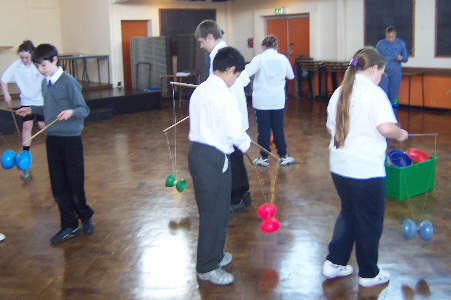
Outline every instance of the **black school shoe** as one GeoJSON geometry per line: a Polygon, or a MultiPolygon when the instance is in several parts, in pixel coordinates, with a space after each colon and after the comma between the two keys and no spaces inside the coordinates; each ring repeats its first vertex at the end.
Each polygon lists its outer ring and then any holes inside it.
{"type": "Polygon", "coordinates": [[[248,191],[244,193],[239,203],[235,204],[230,206],[230,213],[231,215],[243,212],[244,210],[245,212],[245,208],[250,206],[252,201],[251,202],[250,191],[249,193],[248,191]]]}
{"type": "Polygon", "coordinates": [[[90,217],[88,220],[82,222],[83,230],[84,233],[90,235],[88,234],[92,234],[94,231],[94,226],[90,217]]]}
{"type": "Polygon", "coordinates": [[[68,227],[61,230],[53,236],[50,240],[51,243],[54,244],[62,242],[66,240],[71,239],[80,235],[81,231],[80,226],[77,226],[75,229],[73,228],[68,227]]]}
{"type": "Polygon", "coordinates": [[[229,209],[230,215],[232,215],[243,212],[245,210],[245,206],[243,200],[240,201],[240,202],[236,204],[232,204],[229,209]]]}
{"type": "Polygon", "coordinates": [[[243,194],[242,198],[242,202],[243,202],[245,207],[247,207],[251,206],[252,202],[251,198],[250,193],[251,192],[247,191],[243,194]]]}

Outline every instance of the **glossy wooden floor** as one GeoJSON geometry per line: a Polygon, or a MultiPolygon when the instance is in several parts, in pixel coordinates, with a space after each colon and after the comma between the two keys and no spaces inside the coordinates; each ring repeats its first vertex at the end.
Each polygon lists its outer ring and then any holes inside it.
{"type": "MultiPolygon", "coordinates": [[[[233,253],[233,262],[227,269],[235,275],[235,284],[225,287],[219,287],[196,280],[195,265],[198,215],[187,165],[187,122],[177,128],[177,166],[179,175],[189,180],[184,194],[164,187],[165,178],[171,171],[167,144],[161,130],[172,123],[171,110],[167,107],[163,110],[116,116],[113,120],[87,124],[84,134],[87,197],[96,212],[94,217],[95,233],[91,236],[83,236],[56,246],[49,245],[49,239],[59,228],[59,215],[50,191],[44,142],[42,136],[32,147],[33,160],[31,180],[22,181],[17,170],[0,170],[0,231],[6,235],[6,240],[0,244],[0,299],[236,299],[240,300],[257,299],[451,299],[451,233],[450,229],[451,161],[451,113],[401,109],[400,122],[414,132],[439,132],[437,179],[435,191],[403,202],[388,200],[384,231],[380,247],[380,266],[393,274],[389,285],[367,289],[359,288],[356,275],[348,278],[326,281],[321,274],[321,267],[339,208],[339,202],[328,172],[328,137],[324,128],[326,104],[289,100],[285,129],[290,153],[298,163],[279,170],[276,188],[276,202],[282,227],[275,235],[264,235],[260,231],[255,209],[269,197],[270,183],[274,178],[276,168],[257,169],[246,162],[251,184],[253,205],[246,213],[231,217],[226,250],[233,253]],[[400,231],[402,220],[412,217],[418,222],[428,218],[435,226],[435,235],[430,243],[418,239],[404,241],[400,231]]],[[[398,147],[414,146],[432,153],[433,139],[416,138],[398,147]]],[[[17,138],[11,135],[0,137],[1,152],[8,148],[17,150],[17,138]]],[[[254,119],[251,113],[251,136],[256,139],[254,119]]],[[[179,110],[179,118],[186,115],[186,105],[179,110]]],[[[249,154],[254,158],[259,151],[252,149],[249,154]]],[[[353,257],[350,264],[357,266],[353,257]]]]}

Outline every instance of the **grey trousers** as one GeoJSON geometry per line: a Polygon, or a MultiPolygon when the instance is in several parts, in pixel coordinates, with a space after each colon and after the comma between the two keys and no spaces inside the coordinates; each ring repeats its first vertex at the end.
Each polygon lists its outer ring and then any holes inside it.
{"type": "Polygon", "coordinates": [[[213,270],[217,268],[224,255],[224,247],[226,236],[229,217],[229,210],[231,198],[231,175],[230,166],[224,174],[223,169],[225,157],[224,154],[215,148],[201,143],[192,143],[188,155],[189,169],[192,177],[196,200],[199,213],[199,229],[197,253],[197,262],[196,269],[198,273],[205,273],[213,270]]]}

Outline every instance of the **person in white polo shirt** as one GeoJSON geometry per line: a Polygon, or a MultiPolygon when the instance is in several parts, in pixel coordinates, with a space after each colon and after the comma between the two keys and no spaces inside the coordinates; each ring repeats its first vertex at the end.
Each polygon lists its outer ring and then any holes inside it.
{"type": "Polygon", "coordinates": [[[229,216],[232,177],[229,162],[230,154],[235,151],[234,146],[242,152],[246,152],[250,146],[250,139],[241,123],[241,117],[234,98],[229,89],[238,77],[245,65],[243,56],[234,48],[227,47],[218,51],[213,63],[213,74],[195,89],[190,99],[189,110],[190,120],[189,139],[192,143],[188,155],[189,170],[192,177],[196,201],[199,213],[199,229],[197,249],[197,260],[196,269],[199,279],[222,285],[231,284],[234,279],[233,275],[221,269],[232,261],[232,255],[224,251],[224,247],[229,216]]]}
{"type": "Polygon", "coordinates": [[[383,56],[374,48],[363,48],[355,53],[344,76],[342,84],[332,95],[327,110],[327,120],[326,127],[331,136],[329,148],[329,160],[330,170],[334,184],[341,201],[341,211],[336,221],[332,239],[329,244],[329,253],[323,265],[323,274],[328,278],[347,276],[353,274],[353,268],[348,263],[354,244],[359,272],[359,285],[366,287],[387,283],[390,278],[389,273],[380,269],[378,265],[378,255],[379,241],[382,234],[385,206],[385,190],[384,179],[386,174],[384,164],[387,146],[386,137],[404,142],[408,137],[407,131],[399,128],[389,100],[384,92],[378,85],[384,72],[386,62],[383,56]]]}
{"type": "MultiPolygon", "coordinates": [[[[294,163],[294,158],[287,155],[287,147],[284,132],[284,119],[285,103],[286,99],[285,90],[286,79],[290,80],[294,79],[294,73],[288,58],[277,51],[278,44],[277,37],[270,35],[265,37],[261,44],[263,52],[253,58],[251,62],[246,66],[245,70],[249,76],[255,75],[253,86],[252,102],[256,117],[258,129],[258,143],[270,152],[270,138],[271,130],[273,131],[274,141],[281,159],[280,164],[284,166],[294,163]]],[[[254,160],[254,164],[266,167],[269,166],[268,154],[264,151],[260,151],[261,156],[254,160]]]]}
{"type": "MultiPolygon", "coordinates": [[[[20,103],[21,107],[39,106],[43,106],[43,99],[41,89],[41,83],[44,77],[37,69],[32,62],[31,56],[35,47],[31,41],[25,40],[18,48],[17,52],[20,58],[12,63],[4,72],[0,80],[3,95],[9,109],[12,109],[12,99],[8,89],[8,83],[15,82],[20,91],[20,103]]],[[[23,125],[22,132],[23,150],[30,150],[31,142],[27,141],[31,136],[34,120],[36,120],[40,128],[44,128],[44,117],[41,115],[35,115],[34,114],[23,117],[23,125]]],[[[21,178],[26,178],[30,175],[28,171],[25,171],[21,173],[21,178]]]]}

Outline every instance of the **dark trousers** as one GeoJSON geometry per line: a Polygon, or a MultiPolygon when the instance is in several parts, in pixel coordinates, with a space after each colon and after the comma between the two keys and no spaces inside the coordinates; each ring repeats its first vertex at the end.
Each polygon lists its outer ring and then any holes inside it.
{"type": "Polygon", "coordinates": [[[386,69],[384,74],[382,76],[379,85],[386,93],[390,101],[393,102],[394,99],[398,99],[399,91],[402,78],[402,71],[399,67],[399,69],[386,69]]]}
{"type": "Polygon", "coordinates": [[[81,136],[47,136],[46,143],[48,164],[52,191],[60,211],[61,223],[61,228],[65,228],[70,227],[75,229],[78,225],[78,221],[77,216],[83,221],[87,220],[93,216],[93,211],[86,202],[84,187],[84,170],[83,149],[81,136]]]}
{"type": "Polygon", "coordinates": [[[249,191],[249,185],[247,172],[245,167],[243,158],[243,154],[238,148],[234,147],[235,151],[229,157],[232,175],[232,182],[231,203],[232,205],[240,203],[244,193],[249,191]]]}
{"type": "MultiPolygon", "coordinates": [[[[255,109],[257,125],[258,129],[258,143],[262,146],[269,151],[271,151],[270,146],[270,135],[272,130],[274,139],[278,152],[279,156],[284,157],[287,153],[287,148],[285,140],[284,131],[284,109],[276,110],[259,110],[255,109]]],[[[260,153],[263,158],[267,158],[268,156],[267,152],[261,151],[260,153]]]]}
{"type": "Polygon", "coordinates": [[[333,235],[332,240],[329,244],[329,254],[326,258],[334,264],[346,265],[350,257],[354,242],[356,246],[356,256],[359,269],[359,276],[365,278],[370,278],[374,277],[379,273],[379,269],[377,265],[379,242],[383,229],[383,225],[385,206],[385,193],[384,178],[358,179],[344,177],[331,173],[336,189],[341,200],[341,211],[336,222],[333,235]]]}
{"type": "Polygon", "coordinates": [[[196,200],[199,212],[199,230],[197,252],[197,261],[196,270],[200,273],[204,273],[218,268],[220,262],[224,255],[224,247],[229,217],[229,213],[231,194],[231,175],[230,166],[224,174],[223,169],[225,157],[224,154],[215,148],[204,144],[196,143],[192,143],[188,155],[189,169],[192,177],[196,200]]]}

